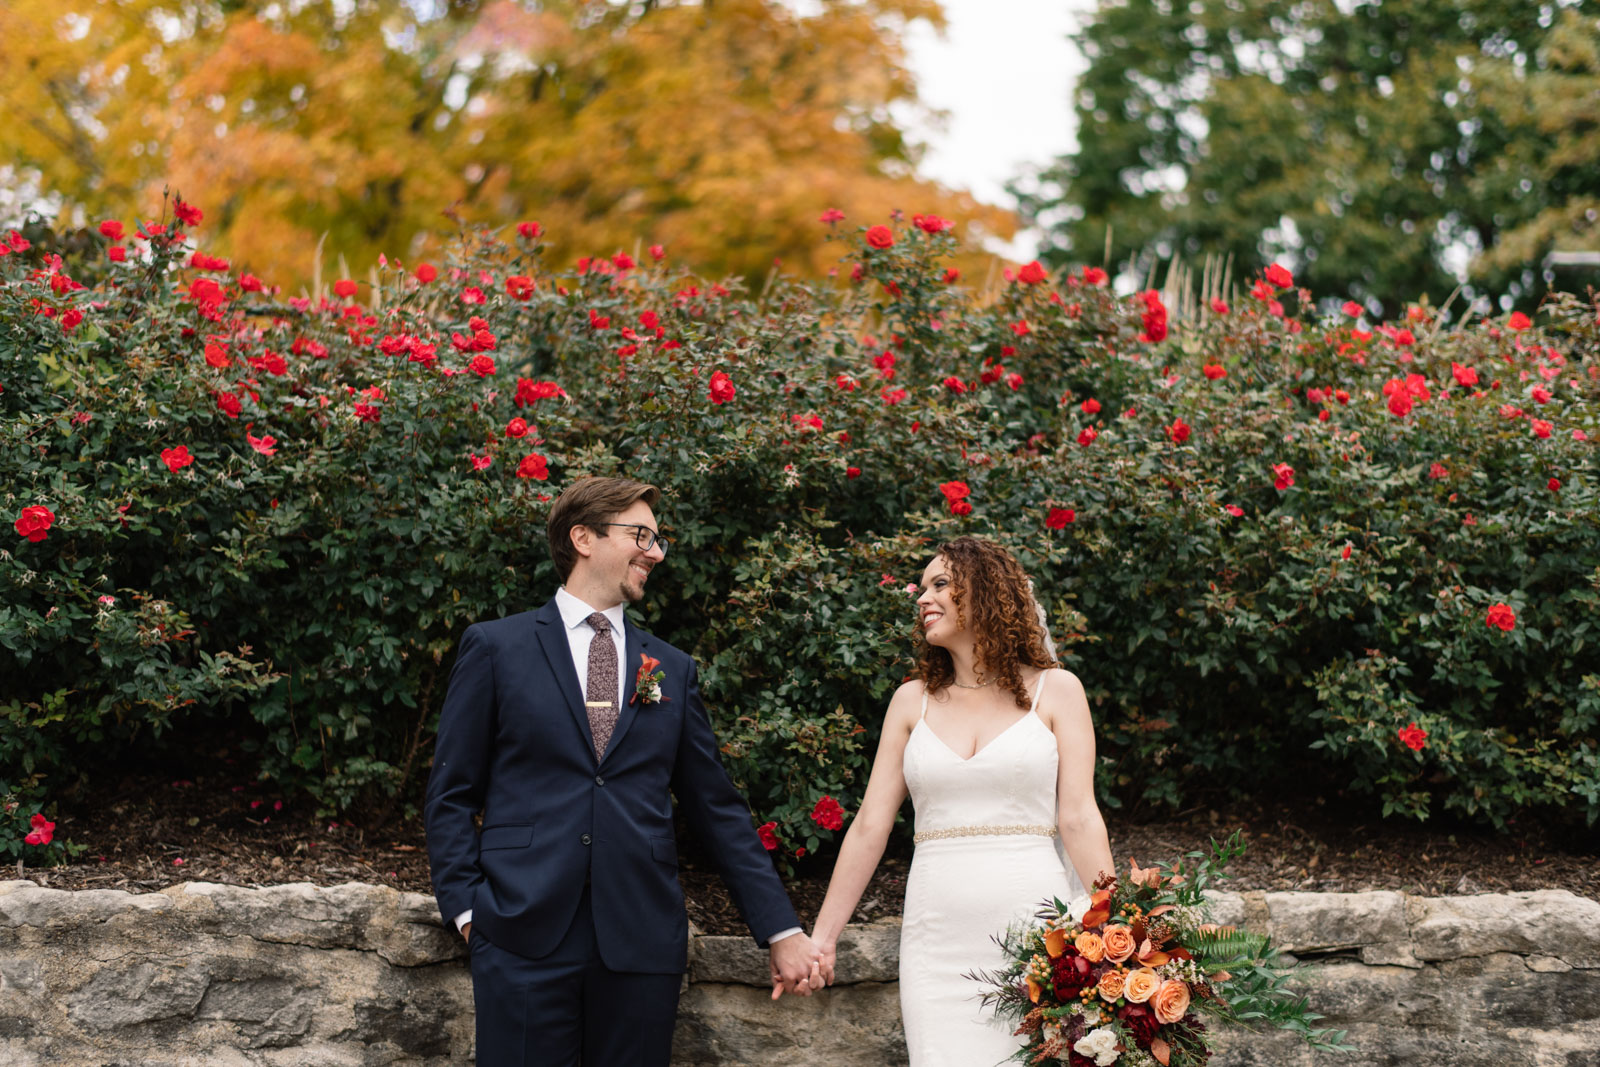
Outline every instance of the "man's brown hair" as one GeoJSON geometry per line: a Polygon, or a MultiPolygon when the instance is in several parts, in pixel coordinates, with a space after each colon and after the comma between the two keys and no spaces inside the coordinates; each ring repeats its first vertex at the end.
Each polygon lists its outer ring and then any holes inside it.
{"type": "Polygon", "coordinates": [[[572,543],[570,533],[573,528],[580,525],[588,527],[603,538],[608,532],[604,524],[641,499],[654,509],[661,496],[660,490],[655,486],[632,479],[593,476],[581,479],[566,488],[552,506],[547,523],[547,534],[551,552],[560,580],[565,583],[577,561],[578,554],[572,543]]]}

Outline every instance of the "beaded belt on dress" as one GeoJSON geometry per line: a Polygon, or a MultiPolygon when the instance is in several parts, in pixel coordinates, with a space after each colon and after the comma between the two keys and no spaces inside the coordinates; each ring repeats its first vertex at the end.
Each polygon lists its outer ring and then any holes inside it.
{"type": "Polygon", "coordinates": [[[914,843],[918,844],[931,840],[979,836],[1036,836],[1054,837],[1058,836],[1058,829],[1053,826],[1038,824],[1029,825],[1012,824],[1005,825],[965,826],[918,832],[914,833],[914,843]]]}

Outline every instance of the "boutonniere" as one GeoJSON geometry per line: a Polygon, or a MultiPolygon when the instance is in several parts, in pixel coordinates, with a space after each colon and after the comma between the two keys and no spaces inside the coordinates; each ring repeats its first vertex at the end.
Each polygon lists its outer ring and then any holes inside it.
{"type": "Polygon", "coordinates": [[[664,672],[657,669],[661,661],[641,652],[641,663],[636,675],[634,700],[647,705],[663,702],[666,698],[662,695],[661,684],[664,678],[664,672]]]}

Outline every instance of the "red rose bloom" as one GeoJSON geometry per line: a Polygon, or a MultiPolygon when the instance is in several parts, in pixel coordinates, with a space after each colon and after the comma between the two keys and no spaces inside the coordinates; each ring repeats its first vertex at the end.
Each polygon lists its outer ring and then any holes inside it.
{"type": "Polygon", "coordinates": [[[722,405],[732,400],[736,394],[736,388],[727,373],[718,370],[711,377],[709,388],[709,396],[712,402],[717,405],[722,405]]]}
{"type": "Polygon", "coordinates": [[[32,543],[37,543],[46,539],[48,530],[54,523],[55,515],[47,506],[35,505],[23,508],[19,516],[14,523],[16,533],[32,543]]]}
{"type": "Polygon", "coordinates": [[[894,235],[888,227],[880,224],[872,226],[866,231],[865,240],[871,247],[881,250],[891,247],[894,243],[894,235]]]}
{"type": "Polygon", "coordinates": [[[535,221],[525,221],[518,224],[517,229],[517,233],[522,237],[529,240],[537,239],[543,232],[541,224],[535,221]]]}
{"type": "Polygon", "coordinates": [[[1078,996],[1082,990],[1092,985],[1093,965],[1072,946],[1067,944],[1062,955],[1052,960],[1052,986],[1057,998],[1063,1001],[1068,1001],[1078,996]]]}
{"type": "Polygon", "coordinates": [[[203,210],[179,199],[174,202],[174,214],[180,223],[190,226],[198,225],[203,220],[203,210]]]}
{"type": "Polygon", "coordinates": [[[1018,282],[1029,285],[1036,285],[1044,282],[1048,276],[1039,261],[1035,260],[1025,264],[1018,272],[1018,282]]]}
{"type": "Polygon", "coordinates": [[[957,500],[950,503],[950,510],[952,514],[962,517],[970,515],[973,510],[972,504],[966,500],[957,500]]]}
{"type": "Polygon", "coordinates": [[[1348,301],[1343,304],[1341,311],[1346,315],[1353,318],[1359,318],[1362,314],[1364,310],[1361,305],[1353,301],[1348,301]]]}
{"type": "Polygon", "coordinates": [[[1530,318],[1525,314],[1519,311],[1511,314],[1507,324],[1508,328],[1514,331],[1524,331],[1530,328],[1532,324],[1530,318]]]}
{"type": "Polygon", "coordinates": [[[100,234],[113,241],[120,241],[125,235],[124,225],[119,220],[105,220],[99,224],[98,230],[100,234]]]}
{"type": "Polygon", "coordinates": [[[1088,426],[1083,429],[1077,437],[1077,442],[1080,446],[1087,447],[1093,443],[1099,435],[1097,430],[1092,426],[1088,426]]]}
{"type": "Polygon", "coordinates": [[[953,393],[958,394],[964,393],[966,389],[965,383],[958,377],[954,376],[950,376],[943,380],[944,386],[953,393]]]}
{"type": "Polygon", "coordinates": [[[1080,405],[1080,410],[1086,414],[1093,415],[1101,411],[1102,406],[1095,398],[1089,398],[1080,405]]]}
{"type": "Polygon", "coordinates": [[[1401,742],[1414,751],[1421,751],[1425,746],[1428,735],[1427,731],[1420,729],[1416,722],[1411,722],[1408,726],[1399,730],[1398,737],[1401,742]]]}
{"type": "Polygon", "coordinates": [[[1108,275],[1106,271],[1096,267],[1086,267],[1083,272],[1083,281],[1085,285],[1096,286],[1104,285],[1108,280],[1108,275]]]}
{"type": "Polygon", "coordinates": [[[1457,383],[1463,387],[1473,387],[1479,383],[1479,378],[1475,369],[1453,361],[1451,365],[1453,377],[1457,383]]]}
{"type": "Polygon", "coordinates": [[[1562,484],[1559,479],[1553,477],[1549,479],[1547,485],[1548,489],[1553,492],[1558,492],[1562,489],[1562,484]]]}
{"type": "Polygon", "coordinates": [[[437,278],[437,269],[431,264],[424,262],[418,266],[415,275],[419,283],[426,284],[430,283],[437,278]]]}
{"type": "Polygon", "coordinates": [[[512,438],[521,438],[527,434],[529,427],[527,421],[520,417],[516,417],[509,421],[505,430],[505,436],[512,438]]]}
{"type": "Polygon", "coordinates": [[[1287,269],[1275,263],[1265,269],[1264,275],[1267,281],[1279,289],[1285,289],[1293,287],[1294,283],[1292,275],[1287,269]]]}
{"type": "Polygon", "coordinates": [[[1165,339],[1168,333],[1167,318],[1167,310],[1161,300],[1158,291],[1148,290],[1139,294],[1146,307],[1142,320],[1144,330],[1139,339],[1146,343],[1157,343],[1165,339]]]}
{"type": "Polygon", "coordinates": [[[1191,435],[1191,427],[1185,423],[1179,418],[1166,428],[1166,433],[1170,440],[1177,444],[1182,444],[1191,435]]]}
{"type": "Polygon", "coordinates": [[[333,288],[334,293],[341,298],[347,299],[355,295],[357,291],[357,285],[353,280],[347,279],[342,279],[335,282],[333,288]]]}
{"type": "Polygon", "coordinates": [[[496,374],[496,366],[492,358],[481,353],[471,358],[466,369],[480,378],[496,374]]]}
{"type": "Polygon", "coordinates": [[[1226,368],[1219,364],[1207,364],[1202,367],[1202,372],[1208,380],[1218,380],[1226,376],[1228,372],[1226,368]]]}
{"type": "Polygon", "coordinates": [[[1548,421],[1540,419],[1531,419],[1530,424],[1533,433],[1538,437],[1545,440],[1551,436],[1553,428],[1553,424],[1548,421]]]}
{"type": "Polygon", "coordinates": [[[216,397],[216,402],[219,409],[227,417],[237,419],[242,411],[242,402],[236,394],[230,393],[219,393],[216,397]]]}
{"type": "Polygon", "coordinates": [[[825,829],[837,831],[843,828],[843,813],[842,808],[836,800],[830,796],[824,795],[816,804],[810,816],[812,820],[825,829]]]}
{"type": "Polygon", "coordinates": [[[1496,627],[1508,633],[1515,628],[1516,618],[1514,611],[1509,605],[1502,602],[1491,605],[1486,614],[1486,625],[1492,628],[1496,627]]]}
{"type": "Polygon", "coordinates": [[[176,472],[194,462],[194,458],[189,452],[186,445],[165,449],[160,454],[160,458],[168,467],[171,472],[176,472]]]}
{"type": "Polygon", "coordinates": [[[835,208],[831,208],[824,211],[819,217],[819,221],[825,224],[831,224],[842,220],[846,217],[843,212],[835,208]]]}
{"type": "Polygon", "coordinates": [[[1242,508],[1232,504],[1224,506],[1224,510],[1233,517],[1238,518],[1242,517],[1245,513],[1242,508]]]}
{"type": "Polygon", "coordinates": [[[507,295],[515,299],[525,301],[530,299],[536,287],[531,277],[517,275],[507,277],[505,284],[505,290],[507,295]]]}
{"type": "Polygon", "coordinates": [[[851,466],[846,468],[846,474],[848,479],[853,479],[858,478],[861,474],[861,470],[859,467],[851,466]]]}
{"type": "Polygon", "coordinates": [[[757,828],[758,835],[765,849],[769,851],[775,850],[780,846],[780,842],[775,832],[776,822],[770,821],[757,828]]]}
{"type": "Polygon", "coordinates": [[[35,846],[49,844],[53,838],[53,832],[56,824],[48,820],[40,813],[35,813],[31,818],[30,823],[31,831],[24,837],[25,843],[35,846]]]}
{"type": "Polygon", "coordinates": [[[515,475],[520,478],[539,480],[548,480],[547,458],[537,453],[530,453],[521,459],[515,475]]]}
{"type": "Polygon", "coordinates": [[[1272,468],[1275,480],[1274,485],[1277,490],[1282,491],[1293,486],[1295,472],[1293,468],[1286,464],[1274,464],[1272,468]]]}
{"type": "Polygon", "coordinates": [[[1054,530],[1061,530],[1075,521],[1075,513],[1074,509],[1052,507],[1047,514],[1046,523],[1047,528],[1054,530]]]}

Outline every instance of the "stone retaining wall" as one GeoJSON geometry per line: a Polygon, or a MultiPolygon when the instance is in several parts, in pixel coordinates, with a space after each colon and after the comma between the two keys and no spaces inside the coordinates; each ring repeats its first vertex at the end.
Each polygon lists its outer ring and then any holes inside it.
{"type": "MultiPolygon", "coordinates": [[[[442,929],[431,897],[357,884],[324,889],[302,884],[251,890],[193,882],[150,894],[45,889],[29,881],[0,882],[0,1063],[20,1067],[292,1067],[470,1064],[471,994],[460,939],[442,929]]],[[[1300,978],[1329,1025],[1349,1029],[1355,1056],[1314,1055],[1279,1035],[1230,1039],[1213,1062],[1217,1067],[1397,1064],[1600,1066],[1600,903],[1561,891],[1423,899],[1389,891],[1355,894],[1253,893],[1216,896],[1218,919],[1268,930],[1301,961],[1300,978]]],[[[768,1000],[765,957],[747,938],[695,936],[674,1051],[679,1067],[881,1067],[905,1063],[896,982],[898,926],[853,926],[840,948],[839,986],[811,999],[768,1000]]]]}

